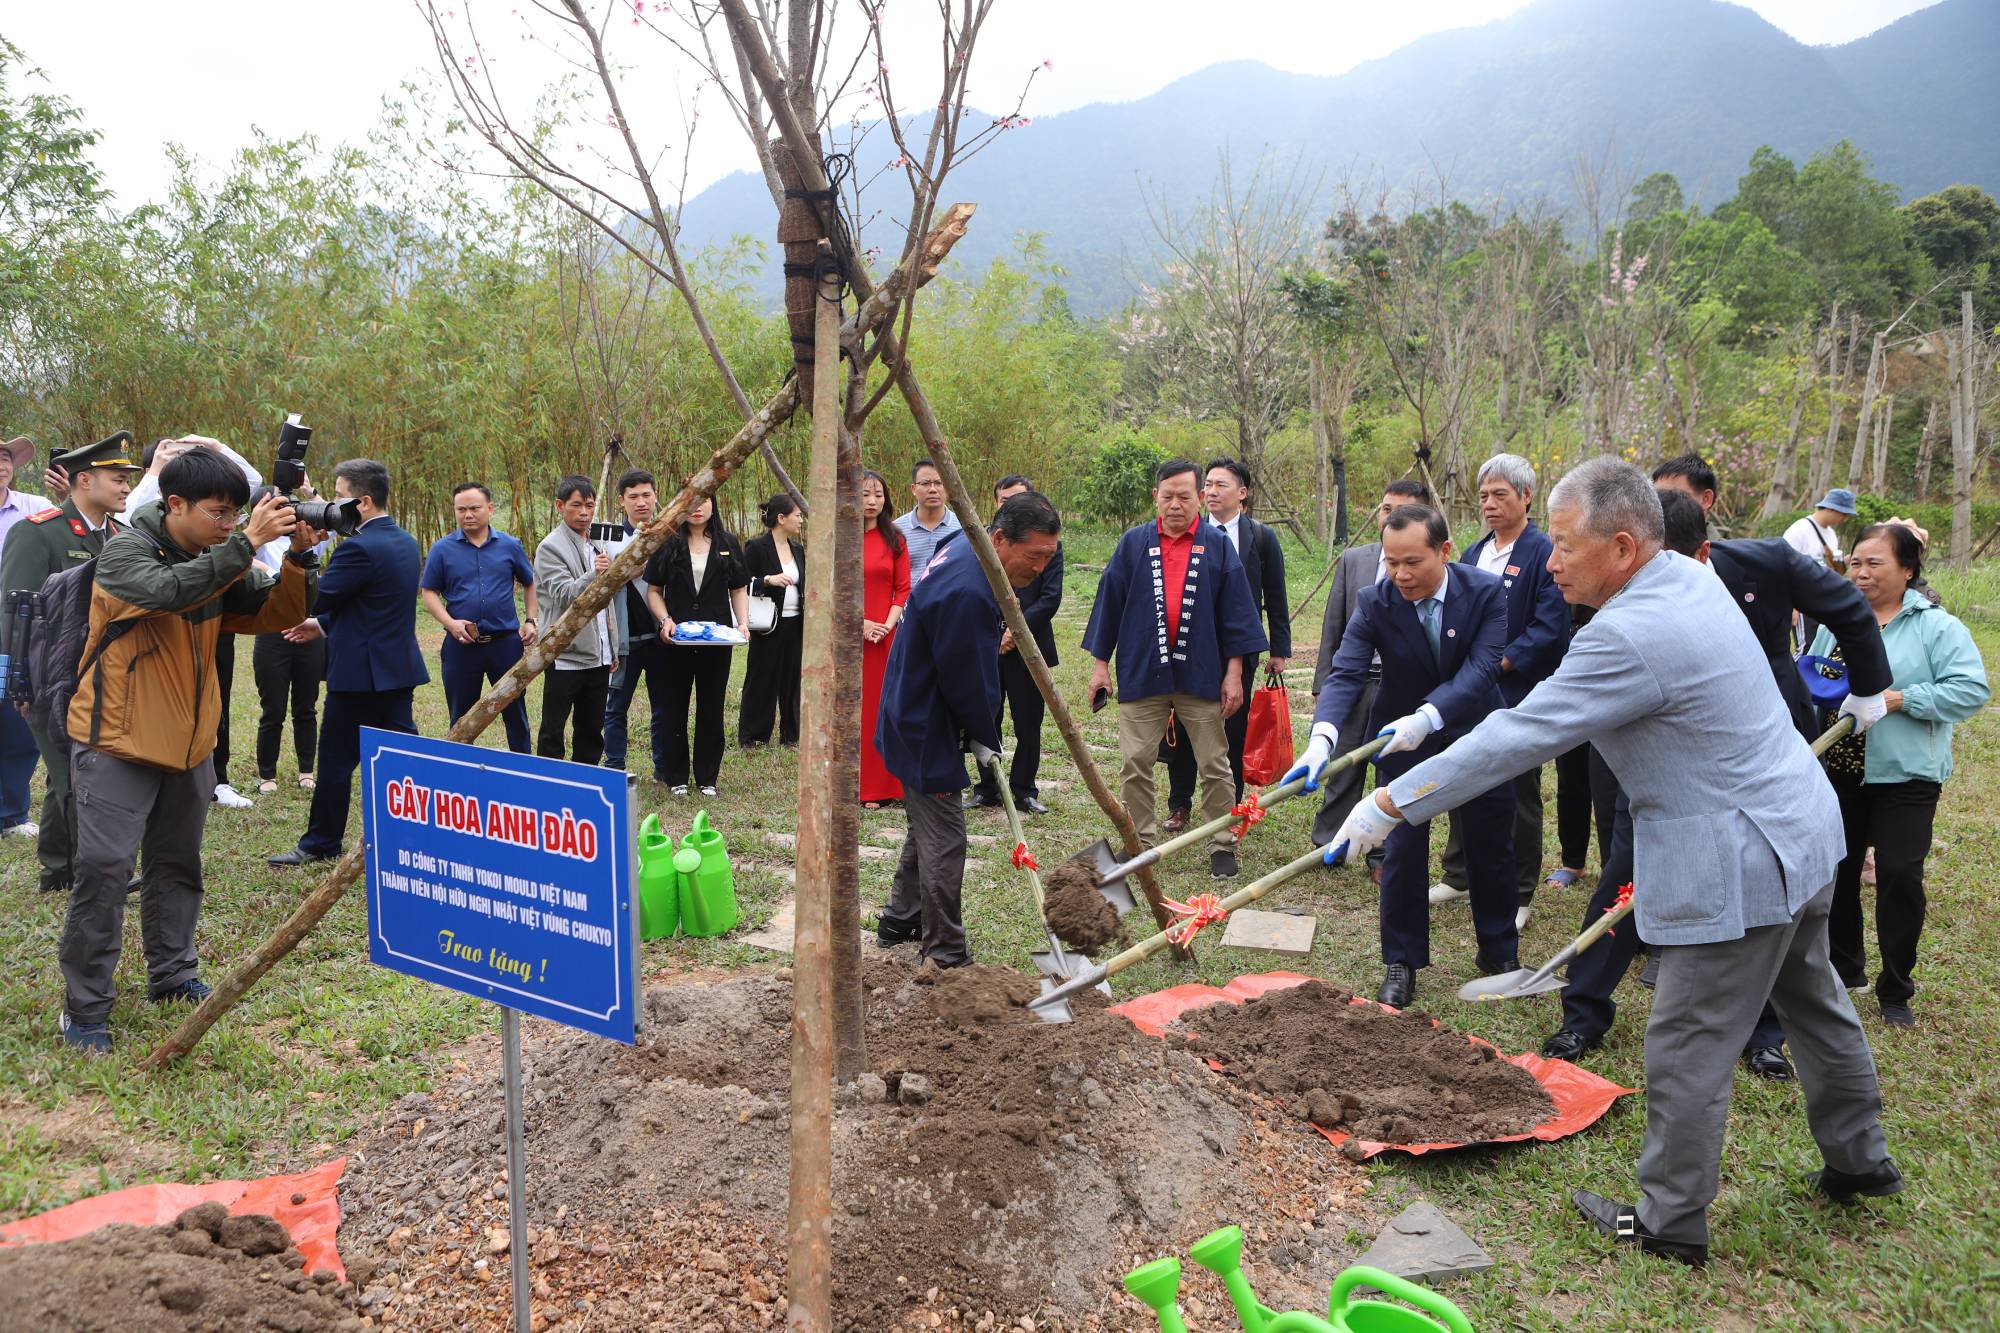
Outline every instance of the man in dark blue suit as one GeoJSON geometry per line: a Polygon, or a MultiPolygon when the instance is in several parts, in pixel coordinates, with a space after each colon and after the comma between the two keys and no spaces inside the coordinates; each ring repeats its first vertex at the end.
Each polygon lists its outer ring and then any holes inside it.
{"type": "Polygon", "coordinates": [[[412,691],[430,679],[414,631],[422,555],[417,542],[388,515],[389,474],[381,462],[352,458],[334,468],[335,496],[356,501],[362,525],[336,548],[323,574],[314,616],[285,634],[294,643],[327,637],[327,692],[319,740],[320,768],[306,832],[295,849],[267,858],[273,866],[301,865],[338,857],[343,847],[353,776],[360,760],[360,728],[369,727],[415,734],[412,691]]]}
{"type": "MultiPolygon", "coordinates": [[[[1488,458],[1477,474],[1478,499],[1487,531],[1462,557],[1462,562],[1500,577],[1507,606],[1507,642],[1503,651],[1499,687],[1508,708],[1514,706],[1558,667],[1569,639],[1570,612],[1546,565],[1553,545],[1527,515],[1537,485],[1533,466],[1522,456],[1504,453],[1488,458]]],[[[1544,808],[1540,766],[1515,777],[1513,841],[1519,901],[1516,926],[1525,927],[1540,876],[1544,808]]],[[[1448,816],[1451,830],[1443,856],[1443,879],[1430,890],[1433,904],[1465,899],[1468,883],[1459,817],[1455,812],[1448,816]]]]}
{"type": "MultiPolygon", "coordinates": [[[[1508,638],[1505,589],[1500,578],[1452,560],[1448,526],[1442,515],[1426,506],[1405,504],[1383,524],[1382,545],[1387,578],[1362,592],[1322,688],[1307,753],[1284,780],[1303,775],[1311,792],[1332,754],[1339,727],[1368,681],[1371,660],[1379,654],[1382,666],[1370,729],[1394,736],[1377,760],[1385,783],[1462,737],[1491,712],[1506,707],[1497,684],[1508,638]]],[[[1480,968],[1489,975],[1517,967],[1516,888],[1513,866],[1511,784],[1504,784],[1465,804],[1464,826],[1473,868],[1470,893],[1480,968]]],[[[1378,998],[1387,1005],[1406,1007],[1414,993],[1414,971],[1429,964],[1427,879],[1429,824],[1400,825],[1387,838],[1379,898],[1385,976],[1378,998]]]]}

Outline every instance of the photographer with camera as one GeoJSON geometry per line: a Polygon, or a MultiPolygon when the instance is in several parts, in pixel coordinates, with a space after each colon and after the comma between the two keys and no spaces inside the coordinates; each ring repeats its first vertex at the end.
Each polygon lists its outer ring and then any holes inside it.
{"type": "MultiPolygon", "coordinates": [[[[363,726],[416,734],[412,709],[413,690],[430,679],[414,632],[422,558],[418,543],[386,513],[391,482],[385,465],[372,459],[348,459],[334,468],[334,492],[340,501],[349,501],[359,526],[336,547],[321,578],[315,615],[285,631],[288,642],[303,643],[326,637],[328,657],[327,689],[319,742],[319,772],[306,831],[295,849],[266,858],[273,866],[297,866],[334,858],[343,846],[354,774],[360,761],[360,730],[363,726]]],[[[305,511],[335,521],[344,516],[311,506],[305,511]]]]}
{"type": "Polygon", "coordinates": [[[107,1023],[113,1003],[128,883],[141,843],[147,852],[139,892],[150,999],[155,1003],[202,999],[210,989],[198,979],[194,941],[202,894],[201,842],[214,774],[211,758],[224,701],[212,668],[217,644],[233,633],[253,634],[297,623],[312,605],[315,534],[280,496],[266,497],[237,530],[250,489],[237,467],[211,451],[194,448],[165,466],[157,480],[161,498],[131,514],[131,526],[109,537],[96,561],[84,650],[65,720],[73,746],[72,783],[76,827],[72,894],[59,952],[67,992],[61,1026],[66,1044],[94,1053],[110,1052],[107,1023]],[[255,546],[288,535],[293,547],[276,581],[251,568],[255,546]]]}

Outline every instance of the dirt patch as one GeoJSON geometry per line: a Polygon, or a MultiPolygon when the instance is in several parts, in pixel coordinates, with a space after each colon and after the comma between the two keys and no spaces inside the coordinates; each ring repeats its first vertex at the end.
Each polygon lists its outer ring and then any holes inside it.
{"type": "Polygon", "coordinates": [[[1093,954],[1119,938],[1119,921],[1117,912],[1098,890],[1098,878],[1093,867],[1077,859],[1068,859],[1056,866],[1042,881],[1048,926],[1064,944],[1087,954],[1093,954]]]}
{"type": "MultiPolygon", "coordinates": [[[[1348,1231],[1373,1231],[1360,1176],[1317,1136],[1302,1135],[1184,1052],[1142,1034],[1086,998],[1069,1025],[1042,1024],[1023,1007],[1039,988],[1022,974],[980,966],[942,971],[869,960],[869,1071],[838,1090],[834,1139],[836,1307],[841,1328],[1016,1327],[1025,1315],[1040,1329],[1149,1327],[1118,1284],[1134,1260],[1174,1251],[1228,1220],[1248,1227],[1251,1276],[1266,1304],[1310,1308],[1354,1252],[1348,1231]]],[[[642,1042],[632,1049],[533,1024],[527,1051],[529,1217],[541,1312],[611,1327],[768,1327],[783,1315],[790,973],[769,975],[647,991],[642,1042]]],[[[485,1260],[487,1228],[505,1225],[500,1090],[487,1069],[400,1108],[390,1132],[361,1151],[342,1181],[343,1253],[380,1261],[400,1328],[481,1328],[499,1290],[466,1289],[469,1274],[504,1283],[505,1259],[485,1260]]]]}
{"type": "Polygon", "coordinates": [[[1552,1101],[1529,1072],[1498,1058],[1491,1047],[1469,1042],[1464,1034],[1434,1025],[1430,1016],[1414,1009],[1394,1015],[1373,1004],[1352,1004],[1352,993],[1322,982],[1310,981],[1237,1005],[1219,1004],[1185,1012],[1168,1038],[1218,1063],[1248,1086],[1273,1096],[1291,1114],[1327,1128],[1349,1130],[1360,1138],[1399,1144],[1470,1142],[1529,1131],[1555,1113],[1552,1101]]]}
{"type": "Polygon", "coordinates": [[[73,1240],[0,1249],[0,1289],[7,1291],[8,1327],[61,1329],[84,1333],[233,1333],[237,1330],[276,1330],[297,1333],[365,1328],[354,1286],[325,1271],[307,1277],[303,1259],[281,1224],[265,1215],[229,1216],[222,1204],[209,1203],[185,1211],[171,1224],[157,1227],[107,1226],[73,1240]]]}

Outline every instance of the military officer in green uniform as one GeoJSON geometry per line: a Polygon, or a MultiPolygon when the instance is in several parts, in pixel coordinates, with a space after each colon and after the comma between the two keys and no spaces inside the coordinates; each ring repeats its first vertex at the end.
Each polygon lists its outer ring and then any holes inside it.
{"type": "MultiPolygon", "coordinates": [[[[51,470],[59,468],[67,476],[70,494],[64,503],[29,516],[10,530],[0,554],[0,589],[37,591],[50,575],[96,556],[118,525],[115,516],[125,511],[129,489],[143,469],[130,431],[120,431],[109,438],[52,458],[51,470]]],[[[48,736],[37,727],[33,734],[47,771],[47,790],[39,831],[40,890],[69,892],[73,833],[70,814],[70,743],[67,736],[48,736]]]]}

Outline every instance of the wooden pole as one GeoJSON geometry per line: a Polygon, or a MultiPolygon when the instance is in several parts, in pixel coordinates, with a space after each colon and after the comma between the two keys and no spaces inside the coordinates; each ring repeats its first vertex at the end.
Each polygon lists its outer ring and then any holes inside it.
{"type": "MultiPolygon", "coordinates": [[[[832,724],[837,704],[833,633],[836,609],[836,561],[824,558],[810,563],[804,608],[798,813],[789,1143],[787,1325],[798,1333],[820,1333],[831,1329],[833,991],[830,929],[836,858],[854,856],[854,847],[834,844],[835,788],[825,777],[844,756],[834,753],[832,724]]],[[[815,292],[812,448],[808,482],[812,503],[809,531],[811,547],[830,554],[836,547],[841,370],[839,347],[840,282],[829,243],[818,242],[819,274],[815,292]]]]}
{"type": "MultiPolygon", "coordinates": [[[[618,557],[527,650],[521,660],[462,717],[447,739],[468,743],[476,739],[572,641],[574,637],[631,579],[642,573],[644,564],[702,498],[709,498],[752,452],[758,451],[772,431],[789,419],[798,404],[795,382],[777,391],[682,489],[618,557]]],[[[145,1058],[142,1068],[158,1069],[190,1052],[200,1039],[255,983],[308,936],[363,872],[366,845],[357,841],[302,900],[291,916],[261,943],[145,1058]]],[[[957,240],[963,237],[974,206],[954,204],[909,262],[894,271],[844,325],[843,338],[855,339],[878,330],[904,299],[930,280],[957,240]]]]}

